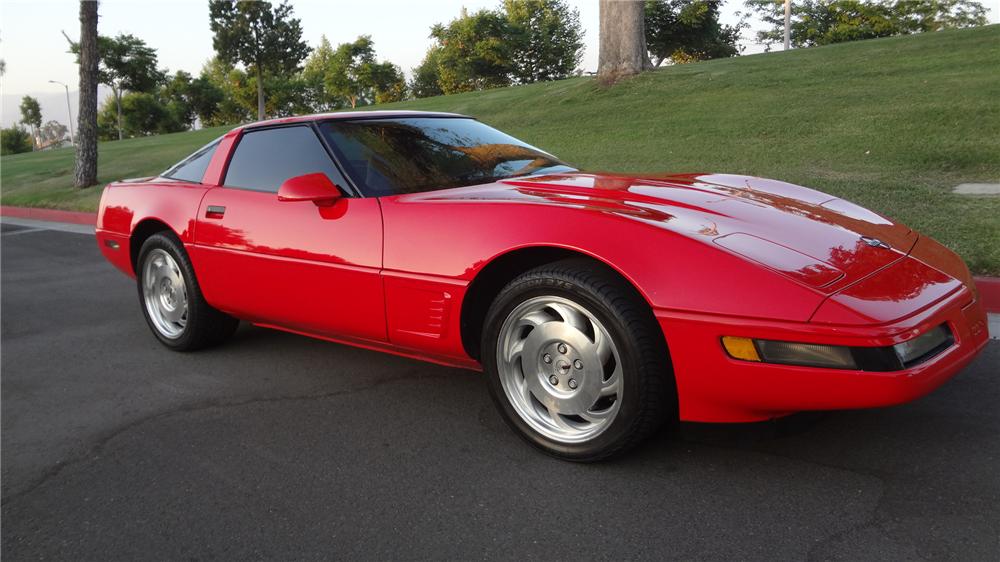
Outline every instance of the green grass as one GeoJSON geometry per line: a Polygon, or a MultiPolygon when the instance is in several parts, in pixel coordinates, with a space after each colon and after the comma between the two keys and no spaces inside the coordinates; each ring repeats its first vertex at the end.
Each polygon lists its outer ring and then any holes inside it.
{"type": "Polygon", "coordinates": [[[2,203],[6,205],[92,211],[97,209],[103,185],[118,179],[156,175],[233,127],[227,126],[196,131],[100,143],[98,147],[98,186],[80,190],[73,188],[74,148],[68,147],[46,151],[4,156],[0,162],[0,188],[2,192],[2,203]]]}
{"type": "MultiPolygon", "coordinates": [[[[584,169],[631,172],[710,171],[760,175],[806,185],[843,197],[900,220],[954,248],[980,274],[1000,274],[1000,197],[969,198],[949,193],[958,182],[1000,182],[1000,25],[969,30],[953,31],[727,59],[668,68],[648,73],[606,89],[584,78],[404,102],[380,107],[439,110],[469,114],[551,152],[584,169]]],[[[97,203],[96,189],[77,192],[70,188],[71,152],[66,150],[43,154],[20,155],[2,159],[3,204],[92,209],[97,203]]],[[[102,144],[101,180],[154,174],[221,132],[216,130],[102,144]]]]}

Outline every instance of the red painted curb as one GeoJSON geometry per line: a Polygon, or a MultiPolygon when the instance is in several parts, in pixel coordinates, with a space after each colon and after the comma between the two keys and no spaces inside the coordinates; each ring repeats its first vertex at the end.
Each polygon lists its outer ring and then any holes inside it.
{"type": "Polygon", "coordinates": [[[975,282],[980,295],[980,299],[985,310],[992,313],[1000,313],[1000,278],[994,277],[976,277],[975,282]]]}
{"type": "Polygon", "coordinates": [[[97,213],[80,212],[50,209],[20,207],[4,206],[0,206],[0,215],[5,216],[66,223],[85,225],[92,226],[96,225],[97,219],[97,213]]]}

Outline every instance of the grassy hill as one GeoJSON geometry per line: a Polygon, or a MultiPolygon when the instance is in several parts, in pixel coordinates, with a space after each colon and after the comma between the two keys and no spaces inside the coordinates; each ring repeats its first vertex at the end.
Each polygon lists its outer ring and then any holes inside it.
{"type": "MultiPolygon", "coordinates": [[[[949,193],[958,182],[1000,182],[1000,25],[975,29],[935,33],[741,57],[666,68],[605,89],[584,78],[404,102],[380,107],[441,110],[468,114],[544,148],[585,169],[633,172],[674,171],[713,171],[759,175],[806,185],[846,198],[903,221],[956,249],[977,273],[1000,274],[1000,198],[968,198],[949,193]]],[[[94,209],[100,188],[75,192],[71,187],[72,153],[67,150],[4,157],[1,173],[4,204],[94,209]]],[[[158,173],[226,128],[101,144],[99,169],[101,181],[158,173]]]]}

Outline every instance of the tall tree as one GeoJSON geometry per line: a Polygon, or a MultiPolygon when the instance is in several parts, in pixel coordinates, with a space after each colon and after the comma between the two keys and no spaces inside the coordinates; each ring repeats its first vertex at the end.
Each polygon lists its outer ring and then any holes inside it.
{"type": "Polygon", "coordinates": [[[322,99],[327,100],[329,105],[336,105],[335,99],[345,101],[353,108],[357,106],[401,100],[405,95],[406,86],[404,76],[397,66],[389,62],[377,62],[373,41],[370,36],[360,36],[354,42],[339,44],[335,50],[327,52],[328,45],[321,44],[319,53],[321,57],[312,60],[305,77],[307,82],[315,83],[319,82],[322,86],[322,99]]]}
{"type": "MultiPolygon", "coordinates": [[[[118,136],[119,141],[123,138],[122,127],[122,96],[127,92],[142,92],[151,93],[165,78],[165,73],[157,68],[157,57],[155,49],[150,47],[142,40],[130,34],[120,34],[115,37],[98,36],[98,48],[100,53],[99,72],[99,83],[110,86],[117,106],[118,136]]],[[[79,56],[79,44],[67,38],[70,42],[71,52],[79,56]]]]}
{"type": "Polygon", "coordinates": [[[492,10],[481,10],[470,14],[463,8],[461,15],[447,24],[438,24],[432,27],[431,36],[436,41],[440,87],[445,94],[509,86],[512,82],[512,55],[515,46],[511,40],[510,26],[504,13],[492,10]]]}
{"type": "Polygon", "coordinates": [[[181,124],[186,128],[192,127],[196,118],[201,119],[203,125],[206,120],[212,116],[219,104],[223,101],[224,93],[205,76],[195,78],[181,69],[165,81],[162,87],[157,91],[157,95],[169,114],[170,118],[181,124]]]}
{"type": "MultiPolygon", "coordinates": [[[[953,28],[975,27],[988,24],[986,8],[979,2],[968,0],[796,0],[791,3],[790,40],[794,47],[805,47],[873,38],[903,35],[953,28]]],[[[782,40],[784,24],[784,12],[782,0],[745,0],[746,6],[771,27],[758,33],[758,40],[768,45],[782,40]]]]}
{"type": "Polygon", "coordinates": [[[443,94],[440,84],[440,72],[439,67],[440,47],[432,46],[427,52],[420,65],[413,69],[412,74],[413,77],[410,83],[409,87],[414,97],[419,98],[437,96],[443,94]]]}
{"type": "Polygon", "coordinates": [[[562,0],[504,0],[503,8],[510,26],[510,37],[515,46],[512,56],[513,76],[517,82],[524,83],[560,79],[570,76],[577,68],[583,56],[583,32],[579,19],[579,11],[569,6],[562,0]]]}
{"type": "Polygon", "coordinates": [[[110,87],[115,98],[117,110],[118,138],[122,140],[122,96],[124,92],[151,92],[165,77],[164,73],[157,69],[157,56],[155,50],[147,46],[144,41],[131,35],[119,34],[116,38],[99,37],[99,48],[101,52],[100,81],[110,87]]]}
{"type": "Polygon", "coordinates": [[[285,1],[275,8],[268,1],[210,0],[210,27],[214,34],[213,45],[220,59],[230,64],[243,64],[256,78],[258,119],[265,119],[265,75],[287,76],[298,70],[300,64],[309,53],[310,49],[302,39],[302,32],[300,21],[292,16],[292,7],[285,1]]]}
{"type": "Polygon", "coordinates": [[[43,142],[61,141],[67,138],[68,134],[68,130],[66,126],[54,120],[50,120],[43,125],[40,130],[40,135],[43,142]]]}
{"type": "Polygon", "coordinates": [[[384,61],[371,66],[368,71],[374,103],[379,104],[401,101],[407,97],[407,86],[404,74],[398,66],[388,61],[384,61]]]}
{"type": "Polygon", "coordinates": [[[204,113],[199,113],[199,118],[205,126],[216,126],[241,123],[251,120],[256,108],[256,92],[254,91],[249,105],[243,102],[246,98],[244,92],[250,85],[245,73],[216,57],[206,62],[201,71],[200,78],[205,80],[222,93],[222,99],[211,110],[204,113]]]}
{"type": "Polygon", "coordinates": [[[80,0],[80,15],[81,31],[79,43],[79,98],[75,172],[74,183],[76,187],[82,188],[97,184],[97,90],[99,79],[98,65],[100,56],[98,48],[98,2],[91,0],[80,0]]]}
{"type": "Polygon", "coordinates": [[[344,107],[345,103],[344,97],[326,88],[326,78],[331,69],[336,65],[335,58],[335,52],[327,37],[323,34],[319,46],[312,51],[305,63],[302,74],[306,87],[307,99],[315,111],[324,112],[333,111],[344,107]]]}
{"type": "MultiPolygon", "coordinates": [[[[41,126],[42,120],[41,108],[37,99],[30,96],[23,96],[20,106],[21,118],[21,123],[28,125],[31,131],[33,141],[38,138],[38,130],[41,126]]],[[[33,145],[38,143],[34,141],[33,145]]]]}
{"type": "Polygon", "coordinates": [[[644,25],[644,2],[640,0],[599,0],[599,60],[597,76],[603,84],[611,84],[624,77],[636,74],[652,67],[647,55],[644,25]]]}
{"type": "Polygon", "coordinates": [[[733,26],[722,24],[719,19],[722,0],[645,0],[645,32],[647,45],[654,66],[659,66],[666,60],[671,59],[675,62],[683,62],[737,56],[740,51],[739,42],[741,30],[748,25],[742,21],[733,26]]]}

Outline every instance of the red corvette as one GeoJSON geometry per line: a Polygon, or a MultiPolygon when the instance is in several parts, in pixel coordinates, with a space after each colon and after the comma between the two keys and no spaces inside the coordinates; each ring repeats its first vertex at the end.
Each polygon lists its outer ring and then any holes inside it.
{"type": "Polygon", "coordinates": [[[364,112],[279,119],[236,128],[155,178],[116,182],[104,188],[96,238],[106,259],[136,279],[141,307],[154,335],[169,349],[190,350],[220,343],[232,334],[240,321],[461,367],[486,370],[493,398],[506,421],[530,442],[553,455],[572,460],[598,460],[629,449],[667,419],[721,422],[764,420],[798,411],[886,406],[912,400],[934,389],[962,369],[987,343],[986,319],[966,265],[952,251],[898,223],[836,197],[779,181],[733,175],[686,174],[637,177],[579,172],[551,155],[460,114],[412,112],[364,112]]]}

